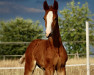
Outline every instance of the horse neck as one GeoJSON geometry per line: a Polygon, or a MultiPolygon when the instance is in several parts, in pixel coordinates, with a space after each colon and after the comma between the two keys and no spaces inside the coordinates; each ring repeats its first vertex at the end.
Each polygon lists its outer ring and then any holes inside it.
{"type": "Polygon", "coordinates": [[[57,22],[55,26],[56,26],[54,29],[53,34],[50,38],[49,36],[49,39],[51,43],[53,46],[58,47],[62,44],[61,38],[59,30],[58,19],[57,22]]]}

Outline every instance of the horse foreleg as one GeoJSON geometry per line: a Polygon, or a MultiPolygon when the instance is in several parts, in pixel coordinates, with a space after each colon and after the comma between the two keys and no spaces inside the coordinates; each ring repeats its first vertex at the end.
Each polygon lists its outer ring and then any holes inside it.
{"type": "Polygon", "coordinates": [[[35,61],[30,61],[32,62],[26,62],[25,65],[25,70],[24,75],[32,75],[34,71],[36,63],[35,61]]]}
{"type": "Polygon", "coordinates": [[[66,75],[66,71],[65,67],[60,67],[57,71],[57,75],[66,75]]]}
{"type": "Polygon", "coordinates": [[[46,68],[45,71],[45,75],[54,75],[54,68],[46,68]]]}

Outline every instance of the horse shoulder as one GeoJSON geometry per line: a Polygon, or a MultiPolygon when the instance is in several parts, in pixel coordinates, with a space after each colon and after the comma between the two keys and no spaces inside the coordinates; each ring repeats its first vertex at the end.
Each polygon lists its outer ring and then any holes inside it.
{"type": "Polygon", "coordinates": [[[27,48],[26,52],[24,53],[27,54],[32,54],[36,49],[38,45],[41,40],[42,39],[35,39],[37,40],[33,40],[29,45],[27,48]]]}
{"type": "Polygon", "coordinates": [[[65,64],[68,58],[67,53],[63,45],[61,45],[59,49],[59,53],[60,59],[62,62],[63,63],[65,64]]]}

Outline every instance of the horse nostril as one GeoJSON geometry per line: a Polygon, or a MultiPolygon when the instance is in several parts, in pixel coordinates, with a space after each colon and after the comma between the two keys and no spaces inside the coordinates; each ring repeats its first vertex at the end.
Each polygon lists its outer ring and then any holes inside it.
{"type": "Polygon", "coordinates": [[[52,34],[51,32],[49,35],[49,38],[52,34]]]}
{"type": "Polygon", "coordinates": [[[48,38],[52,36],[52,33],[48,34],[46,34],[47,39],[48,38]]]}

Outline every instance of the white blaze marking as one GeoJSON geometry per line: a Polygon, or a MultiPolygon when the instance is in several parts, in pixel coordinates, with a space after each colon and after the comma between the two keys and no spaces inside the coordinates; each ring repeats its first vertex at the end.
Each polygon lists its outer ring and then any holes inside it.
{"type": "Polygon", "coordinates": [[[53,12],[51,11],[49,11],[46,18],[47,18],[47,22],[46,33],[47,34],[49,35],[50,34],[52,30],[51,25],[53,21],[53,12]]]}

